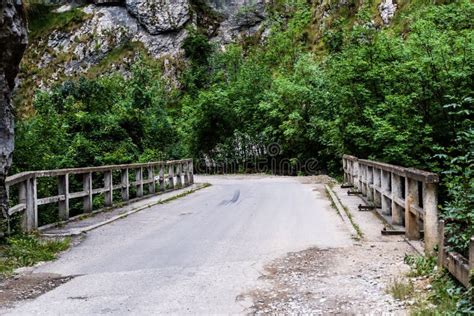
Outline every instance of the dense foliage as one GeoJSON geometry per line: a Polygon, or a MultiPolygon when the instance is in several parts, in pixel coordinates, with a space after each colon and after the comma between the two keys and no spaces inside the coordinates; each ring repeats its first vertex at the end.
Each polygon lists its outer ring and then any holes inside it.
{"type": "Polygon", "coordinates": [[[93,80],[68,81],[48,92],[41,92],[36,95],[35,104],[36,115],[19,123],[17,128],[15,170],[32,170],[87,166],[157,160],[181,156],[176,130],[172,126],[171,118],[166,114],[166,104],[172,102],[173,97],[165,88],[162,82],[149,66],[139,63],[132,70],[131,78],[126,80],[120,76],[111,76],[93,80]]]}
{"type": "Polygon", "coordinates": [[[382,28],[373,23],[371,6],[363,7],[345,23],[335,22],[323,32],[324,52],[310,53],[308,33],[312,31],[311,10],[306,1],[279,1],[270,16],[271,34],[260,45],[258,38],[244,38],[241,43],[227,46],[223,51],[213,46],[199,30],[193,31],[183,47],[189,63],[180,76],[180,88],[173,88],[163,82],[155,67],[139,62],[128,79],[112,76],[66,83],[48,92],[40,92],[35,99],[36,115],[18,124],[15,170],[57,168],[116,163],[187,156],[202,158],[241,161],[267,155],[266,146],[275,143],[279,145],[278,157],[296,164],[315,158],[319,161],[318,169],[335,174],[339,173],[341,156],[346,153],[396,164],[427,169],[444,174],[441,192],[444,216],[450,220],[448,227],[449,241],[454,249],[465,253],[468,240],[474,233],[473,127],[472,116],[474,49],[474,34],[472,30],[473,4],[467,0],[441,5],[421,5],[398,17],[394,26],[382,28]]]}

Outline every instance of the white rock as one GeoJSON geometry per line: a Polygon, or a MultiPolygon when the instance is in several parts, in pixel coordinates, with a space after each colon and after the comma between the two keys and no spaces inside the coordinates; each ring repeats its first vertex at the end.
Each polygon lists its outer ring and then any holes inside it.
{"type": "Polygon", "coordinates": [[[385,25],[389,24],[391,20],[394,16],[396,12],[397,8],[397,4],[392,1],[394,0],[382,0],[382,1],[378,7],[380,15],[385,25]]]}

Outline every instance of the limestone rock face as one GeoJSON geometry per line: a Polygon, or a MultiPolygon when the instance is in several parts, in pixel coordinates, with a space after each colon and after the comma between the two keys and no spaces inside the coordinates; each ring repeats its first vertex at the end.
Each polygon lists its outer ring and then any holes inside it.
{"type": "Polygon", "coordinates": [[[265,20],[265,5],[268,0],[206,0],[210,7],[224,16],[224,20],[220,25],[216,39],[223,44],[229,43],[243,35],[246,36],[251,36],[258,32],[263,30],[262,22],[265,20]]]}
{"type": "MultiPolygon", "coordinates": [[[[131,66],[143,50],[152,57],[165,60],[179,60],[182,56],[182,44],[188,35],[187,26],[196,27],[201,19],[214,19],[208,35],[215,43],[224,44],[239,40],[240,36],[251,36],[257,33],[263,34],[264,26],[266,0],[200,0],[201,10],[192,0],[123,0],[124,5],[112,5],[106,6],[91,4],[83,6],[77,4],[79,0],[57,0],[65,3],[54,11],[58,14],[64,14],[70,10],[81,10],[85,15],[81,17],[82,21],[70,27],[54,29],[49,33],[35,39],[28,51],[25,60],[29,64],[20,76],[20,85],[21,91],[30,86],[46,90],[58,82],[77,77],[90,71],[94,72],[101,68],[107,72],[118,71],[127,75],[131,66]]],[[[32,107],[30,103],[22,106],[32,107]]]]}
{"type": "Polygon", "coordinates": [[[19,1],[7,0],[3,0],[0,4],[0,207],[1,211],[0,220],[0,235],[2,231],[1,222],[1,216],[6,217],[7,203],[7,199],[5,187],[5,179],[11,164],[14,145],[14,121],[13,110],[11,104],[11,93],[15,86],[15,79],[19,70],[18,66],[22,57],[27,44],[27,32],[25,19],[22,10],[21,6],[17,5],[19,1]]]}
{"type": "MultiPolygon", "coordinates": [[[[168,55],[177,56],[188,31],[183,28],[174,32],[163,33],[152,35],[139,23],[137,19],[129,14],[126,8],[118,6],[108,7],[101,7],[93,5],[89,5],[82,9],[89,17],[75,29],[66,31],[59,29],[54,31],[31,47],[31,53],[42,57],[38,60],[38,68],[42,69],[46,68],[54,70],[48,78],[36,78],[36,74],[31,75],[34,81],[38,84],[39,88],[46,89],[63,77],[73,77],[85,73],[95,66],[99,64],[113,52],[117,52],[123,47],[132,43],[141,43],[151,56],[158,58],[168,55]]],[[[118,71],[124,72],[122,68],[133,63],[136,56],[132,56],[108,67],[109,72],[118,71]]]]}
{"type": "Polygon", "coordinates": [[[126,5],[127,9],[132,15],[136,17],[139,22],[150,34],[154,35],[162,33],[173,32],[180,30],[190,19],[190,8],[188,0],[126,0],[126,5]]]}

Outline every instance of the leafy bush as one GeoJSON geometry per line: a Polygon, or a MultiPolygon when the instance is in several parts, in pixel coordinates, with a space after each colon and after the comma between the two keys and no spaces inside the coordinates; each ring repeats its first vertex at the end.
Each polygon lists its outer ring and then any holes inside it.
{"type": "Polygon", "coordinates": [[[470,239],[474,234],[474,125],[471,119],[473,113],[472,109],[473,103],[473,99],[469,97],[464,99],[460,102],[450,104],[444,107],[450,110],[449,114],[453,119],[455,125],[454,142],[448,147],[439,149],[444,153],[436,155],[445,161],[446,168],[443,171],[443,187],[446,191],[447,196],[447,200],[443,208],[443,216],[446,222],[445,228],[446,238],[449,246],[455,251],[459,252],[468,257],[467,250],[469,246],[470,239]]]}
{"type": "Polygon", "coordinates": [[[416,277],[421,276],[425,276],[429,275],[433,273],[437,263],[437,257],[428,257],[412,255],[408,255],[404,257],[404,262],[410,266],[411,270],[408,276],[416,277]]]}
{"type": "Polygon", "coordinates": [[[474,297],[471,289],[467,290],[453,279],[448,272],[441,271],[436,273],[431,274],[431,284],[432,288],[427,292],[425,297],[419,298],[417,304],[411,312],[412,314],[417,315],[470,315],[474,312],[474,297]]]}
{"type": "Polygon", "coordinates": [[[142,160],[144,154],[147,160],[156,160],[179,157],[179,146],[177,146],[177,133],[172,121],[166,111],[166,104],[173,99],[172,91],[167,90],[159,77],[161,72],[154,73],[147,65],[138,63],[134,68],[131,78],[126,80],[119,76],[108,76],[98,79],[90,80],[82,79],[76,82],[68,81],[48,92],[40,92],[35,99],[36,115],[26,120],[20,121],[17,128],[16,150],[14,160],[15,171],[42,169],[50,169],[128,163],[142,160]]]}

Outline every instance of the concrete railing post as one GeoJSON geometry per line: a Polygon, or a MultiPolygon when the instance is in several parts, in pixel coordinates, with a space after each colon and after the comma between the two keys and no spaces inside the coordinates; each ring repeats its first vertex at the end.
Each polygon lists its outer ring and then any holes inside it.
{"type": "Polygon", "coordinates": [[[159,185],[160,191],[164,191],[166,190],[164,174],[164,166],[162,165],[160,165],[159,176],[159,185]]]}
{"type": "Polygon", "coordinates": [[[367,183],[367,197],[368,201],[374,201],[374,168],[372,167],[367,167],[367,172],[368,176],[367,183]]]}
{"type": "Polygon", "coordinates": [[[418,205],[418,185],[417,181],[410,179],[406,176],[406,183],[405,187],[406,191],[405,198],[406,196],[405,203],[405,234],[408,239],[415,240],[420,239],[420,233],[417,220],[417,216],[411,211],[413,205],[418,205]]]}
{"type": "Polygon", "coordinates": [[[169,166],[168,177],[168,184],[170,188],[170,189],[174,189],[174,165],[172,162],[169,166]]]}
{"type": "Polygon", "coordinates": [[[26,209],[25,213],[26,217],[26,224],[27,232],[30,232],[34,230],[38,227],[38,216],[37,193],[37,181],[35,176],[27,180],[26,201],[26,209]]]}
{"type": "Polygon", "coordinates": [[[368,167],[367,165],[363,165],[363,178],[364,182],[363,187],[363,195],[367,197],[368,191],[368,167]]]}
{"type": "Polygon", "coordinates": [[[374,168],[373,175],[374,173],[374,203],[375,207],[381,207],[382,205],[382,197],[379,191],[377,191],[377,188],[381,189],[381,174],[380,174],[382,171],[383,170],[374,168]]]}
{"type": "Polygon", "coordinates": [[[438,209],[437,186],[435,183],[423,183],[423,193],[424,227],[424,231],[425,253],[432,254],[434,250],[438,243],[438,209]]]}
{"type": "Polygon", "coordinates": [[[367,167],[366,165],[362,165],[361,168],[361,181],[362,179],[361,191],[363,195],[363,196],[367,196],[367,167]]]}
{"type": "Polygon", "coordinates": [[[194,173],[193,160],[190,160],[189,163],[189,182],[190,184],[194,184],[194,173]]]}
{"type": "Polygon", "coordinates": [[[121,173],[121,183],[122,187],[121,192],[123,202],[124,201],[128,201],[129,199],[129,172],[128,168],[124,169],[123,169],[121,173]]]}
{"type": "Polygon", "coordinates": [[[142,197],[143,195],[143,169],[141,168],[137,168],[135,174],[136,187],[137,197],[142,197]]]}
{"type": "Polygon", "coordinates": [[[354,165],[352,160],[350,160],[348,161],[349,173],[349,183],[354,186],[357,185],[354,182],[354,165]]]}
{"type": "Polygon", "coordinates": [[[356,181],[357,172],[356,167],[356,165],[354,161],[350,161],[350,167],[351,179],[351,183],[353,186],[357,186],[359,184],[356,181]]]}
{"type": "Polygon", "coordinates": [[[104,185],[106,190],[104,194],[105,200],[105,205],[108,206],[112,206],[113,204],[113,172],[111,169],[110,171],[106,171],[104,174],[104,185]]]}
{"type": "Polygon", "coordinates": [[[469,273],[470,279],[470,286],[473,287],[474,287],[474,236],[470,238],[469,253],[469,269],[470,275],[469,273]]]}
{"type": "Polygon", "coordinates": [[[347,177],[343,180],[348,184],[352,184],[353,186],[352,179],[352,161],[347,160],[349,159],[344,158],[344,162],[346,167],[346,169],[344,169],[344,175],[347,177]]]}
{"type": "Polygon", "coordinates": [[[396,199],[400,199],[402,197],[401,194],[401,177],[393,173],[391,173],[391,182],[392,196],[391,203],[392,219],[392,223],[396,225],[403,225],[403,209],[396,203],[396,199]]]}
{"type": "Polygon", "coordinates": [[[59,201],[59,219],[64,221],[69,219],[69,178],[68,174],[64,174],[66,175],[60,176],[58,178],[58,194],[64,196],[64,200],[59,201]]]}
{"type": "Polygon", "coordinates": [[[187,186],[189,185],[189,161],[186,161],[183,165],[184,181],[184,185],[187,186]]]}
{"type": "Polygon", "coordinates": [[[361,177],[361,167],[358,161],[355,164],[355,180],[356,186],[360,191],[362,186],[361,177]]]}
{"type": "Polygon", "coordinates": [[[474,268],[474,236],[470,238],[469,255],[469,267],[472,271],[474,268]]]}
{"type": "Polygon", "coordinates": [[[354,185],[353,180],[353,165],[352,161],[348,160],[346,160],[347,167],[348,169],[347,178],[347,182],[352,185],[354,185]]]}
{"type": "Polygon", "coordinates": [[[22,182],[18,185],[18,189],[19,203],[27,205],[26,204],[27,186],[27,180],[22,182]]]}
{"type": "Polygon", "coordinates": [[[88,172],[90,173],[87,173],[83,174],[83,191],[87,193],[87,194],[83,199],[83,205],[84,213],[88,213],[92,212],[93,206],[93,194],[92,189],[93,191],[92,182],[92,173],[88,172]]]}
{"type": "Polygon", "coordinates": [[[155,182],[154,167],[149,167],[147,168],[148,172],[148,180],[151,181],[148,185],[148,193],[155,193],[155,182]]]}
{"type": "Polygon", "coordinates": [[[444,242],[445,244],[444,237],[445,232],[444,225],[444,220],[440,220],[438,226],[438,237],[439,241],[438,258],[438,265],[439,267],[443,267],[445,258],[444,257],[444,242]]]}
{"type": "Polygon", "coordinates": [[[343,163],[343,183],[348,183],[349,181],[348,173],[349,169],[348,167],[348,163],[347,159],[343,157],[342,161],[343,163]]]}
{"type": "Polygon", "coordinates": [[[182,163],[178,163],[176,166],[176,186],[179,187],[177,188],[182,187],[182,163]]]}
{"type": "Polygon", "coordinates": [[[27,232],[31,232],[35,230],[38,226],[38,221],[37,214],[38,216],[37,201],[36,177],[31,177],[22,182],[19,189],[19,195],[20,201],[26,205],[25,213],[23,213],[22,226],[23,231],[27,232]]]}
{"type": "Polygon", "coordinates": [[[390,194],[390,172],[383,170],[381,172],[381,192],[382,190],[381,199],[381,206],[382,214],[386,215],[390,215],[390,211],[391,203],[389,199],[386,195],[390,194]]]}

